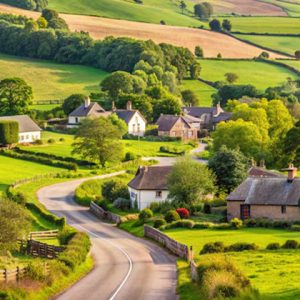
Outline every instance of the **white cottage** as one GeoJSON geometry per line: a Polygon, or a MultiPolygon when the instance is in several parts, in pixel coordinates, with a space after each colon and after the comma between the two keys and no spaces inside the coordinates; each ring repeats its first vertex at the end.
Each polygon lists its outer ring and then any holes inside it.
{"type": "Polygon", "coordinates": [[[139,168],[134,179],[131,180],[128,185],[129,192],[132,205],[137,204],[138,209],[142,210],[143,209],[150,206],[151,202],[165,202],[168,198],[169,192],[167,186],[167,180],[168,176],[171,172],[172,166],[150,166],[146,167],[139,167],[139,168]]]}
{"type": "Polygon", "coordinates": [[[41,128],[27,115],[17,115],[13,116],[6,116],[0,117],[0,121],[3,120],[7,120],[16,121],[19,125],[19,143],[31,143],[37,140],[41,139],[41,128]]]}
{"type": "Polygon", "coordinates": [[[86,98],[85,103],[80,106],[70,113],[68,120],[68,127],[70,128],[75,127],[79,125],[83,119],[88,118],[108,117],[113,114],[115,114],[127,124],[128,128],[126,133],[138,136],[143,136],[146,130],[146,121],[142,114],[137,110],[132,109],[131,101],[128,101],[126,109],[117,109],[113,108],[112,111],[106,111],[97,103],[90,101],[90,98],[86,98]]]}

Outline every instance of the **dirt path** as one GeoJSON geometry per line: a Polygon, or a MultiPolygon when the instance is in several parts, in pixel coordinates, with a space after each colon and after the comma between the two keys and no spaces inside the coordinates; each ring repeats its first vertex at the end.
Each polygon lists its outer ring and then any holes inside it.
{"type": "MultiPolygon", "coordinates": [[[[107,36],[127,37],[131,37],[144,40],[152,39],[155,43],[169,43],[174,45],[188,47],[193,53],[195,46],[200,45],[204,50],[205,57],[216,57],[220,52],[223,58],[252,58],[259,55],[263,51],[261,48],[250,45],[223,34],[205,30],[190,28],[143,23],[128,21],[88,16],[80,16],[76,15],[60,14],[60,16],[66,20],[71,30],[76,31],[88,31],[92,37],[96,39],[102,39],[107,36]]],[[[40,14],[35,12],[20,9],[0,4],[0,12],[25,15],[29,17],[37,18],[40,14]]],[[[269,52],[271,58],[286,58],[285,56],[269,52]]]]}

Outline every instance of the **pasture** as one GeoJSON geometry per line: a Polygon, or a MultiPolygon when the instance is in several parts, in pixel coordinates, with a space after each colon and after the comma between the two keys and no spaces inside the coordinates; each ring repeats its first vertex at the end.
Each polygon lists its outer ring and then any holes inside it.
{"type": "Polygon", "coordinates": [[[300,2],[297,0],[262,0],[267,3],[273,4],[281,8],[290,16],[295,17],[299,17],[300,15],[300,2]]]}
{"type": "Polygon", "coordinates": [[[234,260],[245,275],[247,275],[254,287],[259,289],[263,299],[276,299],[280,300],[297,299],[300,297],[300,291],[298,283],[300,279],[300,250],[283,250],[271,251],[263,250],[270,242],[277,242],[282,244],[289,239],[294,239],[300,242],[300,238],[298,233],[285,230],[258,228],[246,228],[238,230],[226,230],[206,229],[198,230],[176,229],[164,231],[166,234],[180,242],[193,247],[196,259],[205,259],[205,256],[200,256],[199,253],[205,243],[221,241],[226,245],[241,242],[256,243],[261,249],[257,251],[235,252],[228,253],[234,260]]]}
{"type": "Polygon", "coordinates": [[[280,51],[284,53],[286,53],[290,55],[294,55],[295,51],[300,49],[300,37],[286,36],[278,36],[256,35],[251,35],[235,34],[236,37],[240,39],[252,42],[260,46],[268,48],[276,51],[280,51]]]}
{"type": "Polygon", "coordinates": [[[291,66],[300,71],[300,61],[298,60],[281,60],[280,62],[284,63],[285,64],[291,66]]]}
{"type": "Polygon", "coordinates": [[[47,61],[17,57],[0,54],[0,80],[9,77],[21,77],[33,88],[34,96],[34,100],[52,100],[63,99],[74,93],[80,93],[87,94],[99,91],[99,83],[108,73],[98,69],[90,67],[75,65],[60,64],[47,61]]]}
{"type": "Polygon", "coordinates": [[[199,60],[202,67],[201,74],[201,78],[211,81],[225,81],[225,74],[229,72],[236,73],[239,77],[235,84],[251,84],[255,86],[260,90],[263,91],[268,87],[277,86],[285,82],[288,76],[295,79],[298,77],[294,73],[283,67],[281,67],[262,62],[252,61],[245,61],[241,60],[239,61],[205,60],[199,60]]]}

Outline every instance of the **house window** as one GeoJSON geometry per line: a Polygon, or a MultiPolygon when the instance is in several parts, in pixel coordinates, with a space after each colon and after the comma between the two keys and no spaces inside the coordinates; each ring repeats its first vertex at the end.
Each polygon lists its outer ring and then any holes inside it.
{"type": "Polygon", "coordinates": [[[241,205],[241,219],[243,220],[248,219],[252,216],[251,215],[250,205],[241,205]]]}
{"type": "Polygon", "coordinates": [[[22,135],[21,134],[20,140],[23,141],[24,140],[24,136],[22,135]]]}
{"type": "Polygon", "coordinates": [[[156,198],[161,198],[162,196],[162,191],[156,191],[156,198]]]}
{"type": "Polygon", "coordinates": [[[75,117],[75,123],[79,123],[79,118],[77,117],[75,117]]]}
{"type": "Polygon", "coordinates": [[[284,205],[282,206],[281,207],[281,213],[284,214],[286,213],[286,206],[284,205]]]}

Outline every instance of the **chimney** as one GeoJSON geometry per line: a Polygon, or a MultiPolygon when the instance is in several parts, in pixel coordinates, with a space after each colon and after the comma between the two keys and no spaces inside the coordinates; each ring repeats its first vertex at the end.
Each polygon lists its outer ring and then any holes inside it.
{"type": "Polygon", "coordinates": [[[259,167],[263,169],[267,168],[266,167],[265,164],[265,160],[260,160],[260,162],[259,167]]]}
{"type": "Polygon", "coordinates": [[[296,167],[295,168],[293,164],[289,164],[289,167],[287,169],[283,169],[283,171],[287,171],[288,172],[288,176],[287,180],[289,183],[294,182],[292,181],[296,178],[298,169],[296,167]]]}
{"type": "Polygon", "coordinates": [[[116,110],[115,102],[113,100],[112,105],[112,112],[115,112],[116,110]]]}
{"type": "Polygon", "coordinates": [[[89,97],[85,97],[85,103],[84,104],[85,108],[88,108],[89,107],[91,102],[89,97]]]}
{"type": "Polygon", "coordinates": [[[132,110],[132,103],[133,102],[129,101],[127,103],[126,109],[130,111],[132,110]]]}
{"type": "Polygon", "coordinates": [[[217,116],[222,112],[224,111],[222,109],[219,101],[216,106],[216,116],[217,116]]]}
{"type": "Polygon", "coordinates": [[[256,167],[257,166],[257,162],[252,158],[251,161],[251,165],[252,167],[256,167]]]}

